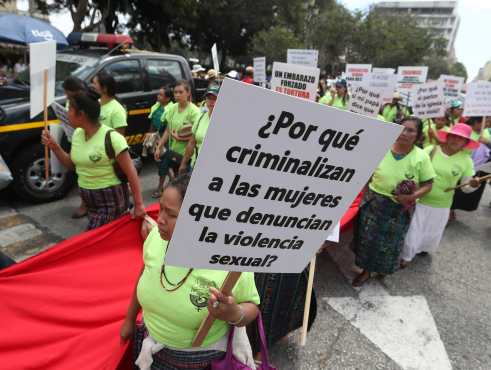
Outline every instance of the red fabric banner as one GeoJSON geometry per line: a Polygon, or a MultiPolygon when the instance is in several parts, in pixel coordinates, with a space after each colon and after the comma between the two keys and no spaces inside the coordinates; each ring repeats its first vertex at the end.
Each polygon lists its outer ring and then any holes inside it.
{"type": "MultiPolygon", "coordinates": [[[[142,242],[139,231],[140,221],[131,220],[128,215],[117,221],[62,242],[43,253],[0,271],[0,312],[1,322],[0,351],[1,367],[20,369],[64,370],[73,369],[96,370],[132,370],[131,355],[127,344],[121,346],[119,333],[136,280],[142,267],[142,242]]],[[[359,197],[343,218],[341,230],[345,230],[351,223],[357,212],[359,197]]],[[[158,211],[158,203],[148,208],[150,215],[155,218],[158,211]]]]}

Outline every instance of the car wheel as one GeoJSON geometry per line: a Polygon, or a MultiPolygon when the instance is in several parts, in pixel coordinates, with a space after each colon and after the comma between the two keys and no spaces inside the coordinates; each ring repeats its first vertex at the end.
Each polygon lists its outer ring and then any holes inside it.
{"type": "Polygon", "coordinates": [[[48,181],[45,180],[44,146],[41,144],[35,144],[21,151],[13,163],[12,168],[14,175],[14,180],[11,185],[14,192],[23,199],[30,202],[39,203],[48,202],[63,198],[75,183],[75,176],[73,172],[55,173],[51,173],[48,181]]]}

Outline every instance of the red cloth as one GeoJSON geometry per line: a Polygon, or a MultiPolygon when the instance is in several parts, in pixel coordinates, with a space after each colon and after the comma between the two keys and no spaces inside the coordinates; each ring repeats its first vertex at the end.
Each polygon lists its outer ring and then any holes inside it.
{"type": "Polygon", "coordinates": [[[240,81],[248,84],[254,84],[254,80],[253,78],[249,76],[246,76],[240,81]]]}
{"type": "MultiPolygon", "coordinates": [[[[96,370],[132,370],[131,351],[127,351],[129,344],[121,345],[119,339],[119,331],[125,316],[129,301],[142,265],[142,242],[139,231],[140,221],[131,221],[128,215],[114,222],[62,242],[48,250],[23,262],[0,271],[0,315],[1,319],[0,352],[1,365],[18,369],[62,370],[73,369],[96,370]]],[[[354,204],[343,217],[341,230],[346,230],[356,215],[360,196],[354,204]]],[[[150,215],[156,217],[158,210],[158,203],[148,209],[150,215]]]]}

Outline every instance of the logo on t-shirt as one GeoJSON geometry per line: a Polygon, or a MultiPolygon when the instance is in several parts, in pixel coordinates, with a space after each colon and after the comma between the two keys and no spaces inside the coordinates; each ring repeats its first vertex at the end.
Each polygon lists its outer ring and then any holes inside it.
{"type": "Polygon", "coordinates": [[[406,179],[411,180],[415,178],[413,177],[415,177],[413,173],[407,172],[405,174],[406,179]]]}
{"type": "Polygon", "coordinates": [[[208,304],[208,300],[210,296],[209,289],[211,287],[217,288],[216,284],[212,281],[202,277],[196,277],[195,284],[191,287],[190,298],[191,303],[196,307],[197,311],[199,311],[204,308],[206,308],[208,304]]]}
{"type": "Polygon", "coordinates": [[[89,159],[93,162],[95,163],[101,160],[102,159],[102,155],[100,151],[98,150],[91,153],[89,155],[89,159]]]}
{"type": "Polygon", "coordinates": [[[460,171],[457,169],[453,169],[452,168],[451,173],[454,177],[456,177],[460,176],[460,171]]]}

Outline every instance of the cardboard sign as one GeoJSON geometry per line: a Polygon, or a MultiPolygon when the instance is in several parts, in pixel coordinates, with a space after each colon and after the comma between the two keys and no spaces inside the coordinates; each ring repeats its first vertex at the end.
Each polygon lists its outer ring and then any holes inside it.
{"type": "Polygon", "coordinates": [[[380,92],[382,96],[382,102],[383,104],[391,102],[393,98],[394,92],[396,88],[397,82],[397,77],[395,74],[391,74],[384,72],[373,72],[364,76],[362,83],[359,85],[371,90],[380,92]]]}
{"type": "Polygon", "coordinates": [[[44,71],[48,70],[47,102],[48,106],[54,101],[55,93],[56,61],[56,42],[52,41],[48,41],[46,42],[42,42],[29,44],[30,60],[30,118],[32,118],[44,110],[44,71]]]}
{"type": "Polygon", "coordinates": [[[236,271],[299,273],[303,269],[347,210],[391,145],[401,132],[401,127],[393,124],[381,125],[379,121],[334,108],[281,94],[252,85],[226,79],[221,87],[208,132],[196,164],[167,253],[165,263],[169,265],[236,271]]]}
{"type": "Polygon", "coordinates": [[[318,67],[318,50],[298,49],[287,49],[287,64],[296,64],[313,67],[318,67]]]}
{"type": "Polygon", "coordinates": [[[345,77],[347,81],[349,86],[357,86],[362,83],[365,76],[371,72],[372,64],[346,64],[345,77]]]}
{"type": "Polygon", "coordinates": [[[412,105],[411,97],[413,94],[413,88],[418,85],[426,82],[428,70],[428,66],[398,66],[397,83],[397,88],[402,97],[403,101],[406,105],[412,105]]]}
{"type": "Polygon", "coordinates": [[[365,115],[372,117],[377,117],[381,106],[383,101],[383,97],[381,92],[373,90],[368,89],[362,86],[357,86],[352,92],[348,107],[349,111],[365,115]]]}
{"type": "Polygon", "coordinates": [[[373,73],[382,73],[391,74],[395,74],[395,69],[393,68],[383,68],[373,67],[372,70],[373,73]]]}
{"type": "Polygon", "coordinates": [[[253,59],[254,77],[254,81],[260,83],[265,83],[266,81],[266,58],[264,57],[257,57],[253,59]]]}
{"type": "Polygon", "coordinates": [[[317,89],[319,80],[320,70],[316,68],[302,66],[277,62],[273,62],[273,66],[271,84],[271,90],[288,95],[311,100],[314,101],[316,100],[317,89]]]}
{"type": "Polygon", "coordinates": [[[413,114],[421,119],[443,117],[445,114],[445,106],[443,92],[443,83],[439,81],[435,81],[416,86],[414,90],[414,95],[412,107],[413,109],[413,114]]]}
{"type": "Polygon", "coordinates": [[[218,74],[220,71],[220,67],[218,57],[217,47],[216,43],[212,46],[211,50],[213,65],[214,68],[217,72],[218,74]]]}
{"type": "Polygon", "coordinates": [[[463,116],[491,116],[491,82],[487,81],[479,81],[468,84],[467,92],[464,105],[464,109],[463,116]]]}
{"type": "Polygon", "coordinates": [[[459,98],[460,93],[464,87],[465,79],[461,77],[449,75],[441,75],[439,79],[443,84],[443,90],[444,96],[447,102],[451,101],[451,100],[459,98]]]}
{"type": "Polygon", "coordinates": [[[56,102],[52,102],[51,106],[56,116],[60,121],[60,124],[65,134],[71,143],[71,139],[73,135],[74,130],[75,130],[71,125],[68,118],[68,111],[63,106],[56,102]]]}

